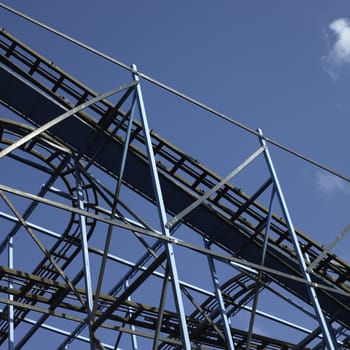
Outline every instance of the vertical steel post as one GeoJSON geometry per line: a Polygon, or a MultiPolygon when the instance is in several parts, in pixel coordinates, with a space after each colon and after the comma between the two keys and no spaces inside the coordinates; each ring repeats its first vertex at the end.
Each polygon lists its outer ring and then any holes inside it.
{"type": "MultiPolygon", "coordinates": [[[[91,350],[95,350],[95,339],[94,334],[92,328],[92,322],[91,318],[93,306],[93,297],[91,280],[90,261],[89,263],[88,245],[86,223],[86,219],[84,215],[79,215],[79,219],[81,234],[81,248],[83,260],[84,279],[87,299],[86,301],[87,313],[87,318],[89,330],[90,342],[90,346],[91,350]]],[[[81,180],[79,169],[79,164],[78,159],[74,158],[75,173],[76,185],[76,192],[78,208],[84,211],[84,199],[81,180]]]]}
{"type": "MultiPolygon", "coordinates": [[[[8,342],[8,348],[9,350],[13,350],[14,348],[14,307],[11,303],[14,299],[12,294],[9,294],[8,296],[10,303],[8,309],[8,325],[9,329],[8,342]]],[[[13,235],[10,235],[8,239],[8,265],[10,269],[13,269],[14,265],[14,254],[13,249],[14,251],[13,245],[14,239],[13,235]]],[[[13,288],[13,285],[12,280],[10,277],[8,284],[9,288],[13,288]]]]}
{"type": "MultiPolygon", "coordinates": [[[[138,350],[137,335],[132,333],[131,336],[132,350],[138,350]]],[[[129,283],[127,279],[125,282],[125,289],[129,287],[129,283]]],[[[132,323],[130,326],[131,331],[132,330],[135,331],[135,327],[132,323]]],[[[128,311],[128,317],[130,317],[132,316],[130,311],[128,311]]],[[[131,301],[131,297],[129,296],[127,297],[128,301],[131,301]]],[[[129,306],[128,309],[130,309],[129,306]]]]}
{"type": "Polygon", "coordinates": [[[165,268],[165,272],[163,280],[163,284],[161,294],[158,317],[156,330],[154,339],[153,340],[153,345],[152,350],[157,350],[158,348],[158,343],[163,319],[164,311],[164,306],[166,297],[166,293],[168,285],[169,279],[169,272],[168,263],[165,268]]]}
{"type": "MultiPolygon", "coordinates": [[[[213,257],[210,255],[207,256],[209,266],[214,287],[215,293],[216,298],[218,303],[223,324],[224,332],[226,340],[226,349],[231,350],[235,349],[231,333],[229,324],[229,320],[226,313],[225,306],[221,291],[220,285],[217,274],[215,266],[213,257]]],[[[208,240],[205,237],[204,240],[205,248],[210,249],[210,245],[208,240]]]]}
{"type": "MultiPolygon", "coordinates": [[[[129,146],[130,139],[134,117],[135,103],[135,99],[134,97],[132,104],[131,112],[123,149],[122,157],[118,179],[116,187],[114,201],[112,205],[111,218],[114,220],[117,209],[122,181],[124,174],[126,163],[129,146]]],[[[113,225],[108,225],[107,235],[104,247],[104,252],[98,277],[95,295],[95,299],[92,310],[91,319],[92,323],[94,321],[96,312],[98,305],[98,301],[102,286],[109,248],[110,248],[111,237],[113,229],[113,225]]]]}
{"type": "Polygon", "coordinates": [[[325,341],[329,350],[335,350],[337,349],[335,340],[329,328],[326,320],[323,314],[317,295],[315,288],[311,284],[312,280],[307,268],[302,251],[299,244],[295,231],[283,193],[271,158],[267,146],[267,144],[263,137],[262,131],[258,128],[259,138],[261,145],[266,147],[264,154],[275,188],[280,205],[289,231],[296,254],[300,269],[304,279],[308,282],[307,288],[316,316],[319,321],[325,341]]]}
{"type": "MultiPolygon", "coordinates": [[[[255,293],[251,314],[249,325],[247,340],[247,349],[249,349],[252,336],[254,328],[255,316],[256,316],[259,294],[259,288],[261,283],[263,271],[261,270],[258,271],[258,276],[256,282],[255,293]]],[[[264,239],[262,255],[261,264],[263,266],[265,262],[265,260],[268,244],[268,231],[269,231],[272,214],[272,206],[275,193],[275,189],[273,186],[272,190],[270,202],[269,206],[269,210],[267,220],[264,239]]]]}
{"type": "MultiPolygon", "coordinates": [[[[163,235],[170,238],[170,231],[166,227],[167,220],[164,202],[163,198],[153,150],[152,145],[145,107],[144,105],[140,83],[136,87],[138,99],[138,103],[142,125],[145,136],[145,141],[149,162],[152,180],[156,199],[157,207],[161,225],[161,230],[163,235]]],[[[191,350],[190,340],[186,320],[183,302],[181,292],[173,247],[172,243],[168,242],[165,245],[167,253],[168,262],[171,273],[171,278],[175,302],[180,323],[180,329],[183,345],[183,349],[191,350]]],[[[134,79],[139,83],[139,78],[136,65],[132,65],[134,79]]]]}

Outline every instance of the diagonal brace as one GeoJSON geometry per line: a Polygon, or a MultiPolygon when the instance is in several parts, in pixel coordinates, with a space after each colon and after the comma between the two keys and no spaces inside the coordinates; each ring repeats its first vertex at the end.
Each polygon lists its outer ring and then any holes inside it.
{"type": "Polygon", "coordinates": [[[149,266],[145,272],[141,275],[115,300],[103,314],[100,318],[95,321],[92,326],[92,329],[95,330],[110,316],[111,316],[116,309],[120,306],[122,302],[128,298],[133,292],[139,288],[144,281],[159,267],[166,258],[166,253],[165,251],[156,258],[149,266]]]}
{"type": "Polygon", "coordinates": [[[335,238],[323,251],[312,263],[308,266],[307,271],[308,272],[312,271],[318,264],[334,247],[350,230],[350,224],[346,226],[335,238]]]}
{"type": "Polygon", "coordinates": [[[78,299],[81,303],[84,308],[86,307],[86,304],[79,292],[78,292],[62,269],[61,269],[41,242],[34,233],[27,223],[20,214],[2,190],[0,190],[0,195],[4,201],[15,215],[34,241],[56,269],[57,271],[66,282],[71,290],[76,295],[78,299]]]}
{"type": "Polygon", "coordinates": [[[132,81],[131,83],[120,86],[97,96],[88,101],[83,103],[64,113],[48,122],[25,136],[11,145],[0,151],[0,159],[7,155],[27,142],[31,140],[44,132],[68,118],[93,104],[124,90],[133,87],[139,83],[136,81],[132,81]]]}
{"type": "Polygon", "coordinates": [[[193,203],[186,208],[181,212],[175,216],[172,220],[168,221],[165,226],[169,229],[172,227],[188,214],[200,205],[214,193],[218,190],[235,176],[248,165],[258,156],[266,149],[266,146],[262,146],[229,174],[216,185],[193,203]]]}
{"type": "MultiPolygon", "coordinates": [[[[317,318],[327,345],[328,350],[337,350],[336,341],[324,315],[317,295],[316,290],[312,284],[312,280],[305,263],[304,256],[299,243],[292,220],[290,216],[278,178],[267,147],[264,153],[266,162],[274,182],[274,186],[276,190],[278,200],[284,216],[288,229],[290,237],[294,246],[297,259],[303,279],[307,282],[307,289],[311,303],[314,309],[315,315],[317,318]]],[[[266,146],[266,143],[263,137],[262,131],[258,128],[258,132],[260,136],[260,142],[262,146],[266,146]]]]}

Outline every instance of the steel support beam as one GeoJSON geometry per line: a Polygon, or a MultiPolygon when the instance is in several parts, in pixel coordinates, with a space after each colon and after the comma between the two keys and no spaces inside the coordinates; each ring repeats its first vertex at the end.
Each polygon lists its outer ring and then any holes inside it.
{"type": "Polygon", "coordinates": [[[327,256],[335,246],[350,230],[350,224],[343,228],[343,229],[334,239],[330,244],[326,246],[322,253],[308,266],[307,271],[310,272],[312,271],[325,256],[327,256]]]}
{"type": "MultiPolygon", "coordinates": [[[[88,107],[102,100],[120,92],[136,85],[135,81],[130,83],[120,86],[97,96],[88,101],[81,104],[55,118],[38,128],[37,128],[30,133],[6,148],[0,151],[0,159],[12,152],[16,149],[48,130],[54,126],[62,122],[68,118],[83,110],[88,107]]],[[[70,153],[69,149],[65,149],[66,153],[70,153]]]]}
{"type": "Polygon", "coordinates": [[[306,287],[317,318],[320,324],[321,329],[328,348],[328,350],[336,350],[337,348],[336,342],[332,333],[328,326],[325,316],[323,314],[317,295],[315,288],[312,285],[312,280],[307,268],[302,251],[300,247],[293,223],[279,182],[266,142],[263,137],[262,131],[259,129],[260,141],[261,145],[266,147],[264,154],[267,165],[273,180],[278,199],[280,205],[287,224],[289,233],[293,244],[299,265],[302,276],[308,283],[306,287]]]}
{"type": "MultiPolygon", "coordinates": [[[[63,159],[61,163],[55,171],[55,172],[46,182],[41,188],[37,196],[42,197],[48,192],[50,188],[57,179],[59,177],[60,173],[64,168],[67,164],[70,158],[70,155],[66,155],[64,159],[63,159]]],[[[14,228],[10,231],[8,235],[3,241],[0,246],[0,254],[1,254],[7,245],[9,240],[11,236],[14,236],[21,227],[22,226],[19,221],[18,221],[14,228]]],[[[27,208],[22,215],[25,220],[27,220],[38,204],[37,202],[33,201],[27,208]]]]}
{"type": "MultiPolygon", "coordinates": [[[[229,320],[227,316],[224,301],[221,290],[215,265],[214,260],[212,256],[207,256],[209,267],[214,288],[215,295],[217,300],[225,336],[227,350],[234,350],[235,348],[233,341],[232,335],[230,329],[229,320]]],[[[210,244],[207,239],[204,238],[204,244],[207,249],[210,249],[210,244]]]]}
{"type": "Polygon", "coordinates": [[[70,212],[78,214],[82,214],[87,217],[91,218],[104,223],[112,223],[114,226],[141,233],[150,237],[158,239],[164,243],[169,243],[190,249],[197,252],[207,255],[211,255],[221,260],[230,262],[235,265],[258,270],[262,270],[267,273],[282,277],[291,281],[300,283],[335,293],[349,298],[349,293],[343,290],[324,284],[316,283],[308,281],[303,278],[286,273],[269,267],[243,260],[227,254],[206,249],[201,247],[170,236],[170,237],[152,230],[144,228],[134,223],[128,222],[123,222],[117,219],[112,220],[89,212],[85,212],[73,207],[28,193],[11,187],[0,184],[0,192],[7,192],[54,207],[70,212]]]}
{"type": "MultiPolygon", "coordinates": [[[[115,218],[116,213],[119,200],[120,191],[124,173],[126,164],[127,156],[129,148],[130,137],[131,133],[131,129],[134,118],[135,98],[133,98],[132,106],[128,125],[127,132],[125,139],[119,173],[113,201],[110,215],[111,219],[115,218]]],[[[107,235],[105,242],[103,255],[99,273],[98,278],[96,290],[96,296],[92,311],[92,321],[94,321],[97,308],[98,304],[98,299],[102,288],[102,284],[107,260],[107,256],[109,252],[110,245],[113,228],[113,224],[108,224],[107,235]]]]}
{"type": "Polygon", "coordinates": [[[166,297],[166,293],[169,281],[170,270],[168,269],[168,265],[167,263],[163,282],[161,294],[159,306],[159,314],[157,322],[156,330],[155,335],[153,342],[153,346],[152,348],[153,350],[157,350],[161,329],[163,318],[164,308],[166,297]]]}
{"type": "Polygon", "coordinates": [[[164,252],[158,256],[138,278],[136,278],[134,282],[122,293],[118,297],[108,308],[99,319],[96,320],[93,325],[93,329],[96,330],[100,326],[101,326],[105,319],[112,315],[115,310],[135,291],[139,288],[144,281],[161,265],[166,258],[166,252],[164,252]]]}
{"type": "MultiPolygon", "coordinates": [[[[165,237],[171,237],[169,229],[166,227],[167,217],[161,188],[153,149],[147,117],[140,84],[139,83],[136,87],[138,98],[138,103],[140,114],[142,127],[144,132],[145,142],[151,174],[156,200],[162,232],[165,237]]],[[[187,350],[191,350],[190,340],[188,330],[179,281],[175,258],[173,244],[169,242],[165,244],[167,254],[168,262],[171,273],[171,279],[175,301],[176,306],[179,317],[179,321],[181,336],[183,344],[183,348],[187,350]]],[[[139,78],[137,74],[137,68],[134,64],[132,68],[134,72],[133,75],[135,81],[139,82],[139,78]]]]}
{"type": "MultiPolygon", "coordinates": [[[[90,261],[89,257],[88,244],[87,232],[86,225],[86,218],[81,213],[79,216],[79,222],[81,234],[81,249],[83,261],[84,280],[86,292],[87,321],[89,329],[90,345],[90,350],[95,350],[96,344],[94,333],[92,329],[92,321],[93,298],[91,276],[90,261]]],[[[77,205],[80,210],[84,211],[84,197],[82,187],[82,182],[80,174],[79,166],[79,162],[77,158],[74,159],[76,186],[77,205]]]]}
{"type": "MultiPolygon", "coordinates": [[[[132,350],[138,350],[138,344],[137,337],[135,333],[131,333],[130,336],[131,336],[131,340],[132,350]]],[[[127,317],[129,318],[133,317],[132,316],[131,308],[129,307],[128,306],[127,317]]],[[[132,324],[129,325],[129,326],[132,332],[135,332],[136,330],[135,326],[132,324]]],[[[129,286],[129,282],[127,279],[125,282],[125,288],[126,290],[129,286]]],[[[131,297],[130,294],[127,298],[128,301],[131,301],[131,297]]],[[[120,334],[120,338],[122,334],[122,332],[121,331],[120,334]]],[[[117,342],[116,345],[117,347],[117,342]]]]}
{"type": "MultiPolygon", "coordinates": [[[[259,292],[262,280],[262,270],[258,270],[258,277],[256,281],[255,293],[254,298],[249,325],[247,340],[247,349],[250,349],[250,344],[253,332],[256,313],[258,304],[259,292]]],[[[261,264],[263,266],[265,262],[266,254],[268,246],[268,238],[270,225],[271,221],[272,211],[272,206],[275,193],[275,189],[273,186],[272,190],[269,208],[269,212],[266,225],[265,230],[264,240],[262,253],[261,264]]]]}
{"type": "MultiPolygon", "coordinates": [[[[10,303],[8,309],[8,322],[9,326],[8,345],[8,350],[13,350],[14,348],[14,307],[12,303],[14,301],[13,294],[9,294],[8,296],[10,303]]],[[[8,266],[11,270],[12,269],[14,268],[14,239],[13,235],[10,235],[8,241],[8,266]]],[[[8,284],[9,288],[13,288],[12,278],[10,278],[8,284]]]]}
{"type": "Polygon", "coordinates": [[[0,190],[0,195],[3,200],[10,209],[13,212],[32,239],[46,257],[55,268],[60,275],[64,279],[71,290],[76,296],[79,301],[84,308],[85,306],[85,302],[80,294],[76,289],[65,273],[58,265],[54,259],[50,255],[48,251],[42,243],[37,237],[20,214],[12,203],[8,198],[3,191],[0,190]]]}
{"type": "Polygon", "coordinates": [[[217,184],[194,202],[178,214],[174,216],[172,220],[171,220],[166,223],[166,228],[170,229],[173,227],[188,214],[200,205],[229,181],[241,171],[255,159],[264,151],[265,147],[261,147],[249,157],[236,168],[217,184]]]}
{"type": "MultiPolygon", "coordinates": [[[[64,330],[44,323],[40,325],[40,328],[63,336],[69,336],[70,332],[64,330]]],[[[80,341],[88,344],[90,343],[90,339],[91,338],[78,335],[75,338],[80,341]]],[[[114,347],[114,346],[103,343],[103,347],[108,350],[122,350],[122,349],[114,347]]],[[[23,321],[31,325],[36,326],[37,322],[38,321],[27,318],[26,317],[23,321]]]]}

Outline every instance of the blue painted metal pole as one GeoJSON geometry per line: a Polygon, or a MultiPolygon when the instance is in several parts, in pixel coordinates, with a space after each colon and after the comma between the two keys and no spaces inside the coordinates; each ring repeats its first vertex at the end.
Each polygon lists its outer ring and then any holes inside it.
{"type": "MultiPolygon", "coordinates": [[[[87,298],[86,302],[87,312],[87,318],[89,329],[90,342],[90,346],[91,350],[95,350],[95,337],[93,333],[92,326],[92,320],[91,320],[93,305],[93,298],[91,278],[91,274],[89,258],[88,247],[87,233],[86,224],[86,220],[83,215],[79,215],[79,219],[81,234],[81,248],[83,260],[84,279],[87,298]]],[[[79,170],[79,164],[77,159],[75,159],[75,170],[76,188],[78,205],[79,209],[84,210],[84,198],[82,188],[82,183],[79,170]]]]}
{"type": "MultiPolygon", "coordinates": [[[[138,344],[136,334],[132,333],[131,336],[132,350],[138,350],[138,344]]],[[[128,307],[128,317],[132,318],[132,313],[130,307],[128,307]]],[[[125,289],[129,287],[129,283],[127,279],[125,282],[125,289]]],[[[136,330],[134,325],[131,324],[130,327],[131,330],[134,331],[136,330]]],[[[131,297],[129,296],[127,297],[128,301],[131,301],[131,297]]]]}
{"type": "MultiPolygon", "coordinates": [[[[9,329],[8,332],[9,332],[8,339],[8,348],[9,350],[13,350],[14,348],[14,307],[11,303],[14,299],[12,294],[9,294],[8,297],[10,302],[8,312],[8,325],[9,329]]],[[[14,254],[13,249],[14,251],[13,244],[14,239],[13,235],[10,235],[8,241],[8,264],[9,268],[13,269],[14,267],[14,254]]],[[[10,278],[8,284],[9,288],[13,288],[12,278],[11,280],[10,278]]]]}
{"type": "Polygon", "coordinates": [[[263,248],[262,256],[261,265],[264,265],[265,261],[268,244],[268,236],[271,222],[272,214],[272,206],[275,194],[276,194],[276,190],[274,186],[272,189],[272,190],[269,207],[269,210],[268,217],[265,230],[265,234],[263,248]]]}
{"type": "MultiPolygon", "coordinates": [[[[264,153],[265,159],[269,169],[271,176],[273,180],[279,202],[284,216],[287,224],[288,230],[290,234],[294,247],[301,272],[305,280],[310,283],[307,287],[310,298],[314,308],[315,314],[320,324],[325,341],[329,350],[337,350],[336,342],[329,328],[326,320],[323,314],[317,295],[315,288],[311,284],[312,280],[307,268],[302,251],[299,244],[295,231],[283,193],[271,158],[269,153],[268,148],[266,148],[264,153]]],[[[258,132],[261,137],[259,138],[261,145],[266,147],[268,147],[263,137],[262,131],[258,128],[258,132]]]]}
{"type": "Polygon", "coordinates": [[[173,217],[173,219],[166,223],[166,227],[170,229],[175,225],[188,214],[203,203],[207,199],[221,188],[246,167],[264,151],[264,147],[261,147],[256,151],[243,162],[229,174],[223,179],[213,187],[192,203],[189,206],[173,217]]]}
{"type": "MultiPolygon", "coordinates": [[[[129,146],[130,139],[134,117],[135,103],[136,98],[133,99],[132,106],[128,126],[123,149],[122,157],[118,179],[117,186],[116,186],[114,202],[112,206],[111,218],[114,218],[116,213],[119,197],[122,182],[126,163],[129,146]]],[[[94,300],[91,316],[91,321],[93,322],[95,318],[96,312],[98,305],[98,301],[102,287],[102,286],[107,259],[107,256],[109,252],[111,239],[112,236],[113,226],[109,224],[108,228],[107,235],[104,247],[104,252],[99,273],[98,278],[95,294],[95,302],[94,300]]]]}
{"type": "MultiPolygon", "coordinates": [[[[64,336],[68,337],[72,334],[71,333],[62,329],[50,325],[44,324],[43,323],[40,327],[48,331],[64,336]]],[[[85,343],[89,343],[90,339],[87,337],[76,335],[75,338],[80,341],[85,343]]],[[[102,345],[105,349],[110,350],[122,350],[122,349],[114,347],[114,346],[108,344],[102,343],[102,345]]],[[[26,318],[24,318],[23,321],[31,325],[36,325],[37,321],[32,319],[26,318]]],[[[70,347],[66,347],[67,350],[70,347]]]]}
{"type": "MultiPolygon", "coordinates": [[[[213,257],[208,255],[208,262],[209,266],[214,287],[215,294],[219,307],[226,341],[226,349],[231,350],[235,349],[228,319],[224,302],[221,291],[220,285],[217,274],[213,257]]],[[[210,245],[208,240],[204,238],[204,243],[206,248],[210,250],[210,245]]]]}
{"type": "MultiPolygon", "coordinates": [[[[166,228],[167,218],[158,174],[148,124],[147,117],[143,100],[141,88],[140,84],[137,84],[136,89],[137,89],[138,101],[142,126],[145,136],[145,142],[148,156],[151,174],[156,200],[161,226],[162,234],[167,237],[171,237],[169,229],[166,228]]],[[[174,296],[177,310],[180,322],[180,329],[183,345],[183,349],[191,350],[190,340],[186,320],[183,302],[181,292],[178,275],[173,247],[172,243],[168,242],[165,245],[167,252],[167,256],[171,274],[171,278],[174,296]]],[[[134,81],[140,82],[137,73],[133,73],[134,81]]],[[[134,72],[137,72],[137,68],[134,64],[132,68],[134,72]]]]}
{"type": "MultiPolygon", "coordinates": [[[[259,295],[259,291],[261,283],[262,277],[262,272],[261,269],[258,273],[255,290],[255,295],[251,312],[251,315],[249,325],[247,340],[247,349],[249,349],[252,336],[254,328],[255,318],[257,310],[259,295]]],[[[268,235],[271,221],[272,213],[272,206],[275,193],[275,189],[273,186],[271,196],[267,221],[266,225],[265,232],[263,247],[261,263],[261,265],[264,265],[267,250],[268,244],[268,235]]]]}

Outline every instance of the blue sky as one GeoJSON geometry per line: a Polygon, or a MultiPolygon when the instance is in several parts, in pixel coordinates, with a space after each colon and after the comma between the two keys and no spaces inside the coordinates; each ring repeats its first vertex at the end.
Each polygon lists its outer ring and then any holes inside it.
{"type": "MultiPolygon", "coordinates": [[[[344,174],[350,174],[347,158],[350,102],[348,96],[350,77],[348,21],[350,6],[346,1],[295,1],[291,2],[271,1],[221,1],[219,5],[211,1],[171,2],[157,1],[121,2],[109,1],[89,3],[77,1],[74,5],[68,2],[12,1],[7,3],[29,15],[127,64],[135,63],[141,71],[205,103],[254,129],[260,127],[266,135],[344,174]]],[[[145,83],[144,91],[151,127],[175,144],[223,176],[235,166],[235,155],[254,148],[257,140],[222,121],[163,94],[145,83]]],[[[338,232],[347,224],[347,204],[350,190],[349,185],[306,164],[281,151],[275,150],[273,154],[296,225],[321,241],[338,232]],[[320,217],[325,218],[325,222],[318,223],[320,217]]],[[[2,26],[97,91],[104,91],[120,83],[120,70],[112,65],[2,10],[0,14],[2,26]]]]}
{"type": "MultiPolygon", "coordinates": [[[[276,1],[238,1],[234,0],[210,1],[101,1],[97,2],[73,1],[50,2],[41,0],[27,1],[12,0],[3,2],[127,64],[135,63],[141,71],[206,104],[252,128],[262,128],[265,135],[349,177],[350,83],[350,5],[348,1],[276,1]]],[[[143,88],[150,127],[223,177],[258,147],[258,139],[233,126],[162,92],[145,82],[143,88]]],[[[272,146],[271,153],[277,169],[295,225],[326,246],[349,222],[350,185],[272,146]]],[[[127,81],[128,76],[118,68],[5,11],[0,9],[1,26],[95,90],[102,92],[127,81]]],[[[266,180],[253,171],[236,179],[247,194],[254,192],[254,184],[266,180]]],[[[349,261],[350,235],[334,250],[349,261]]]]}

